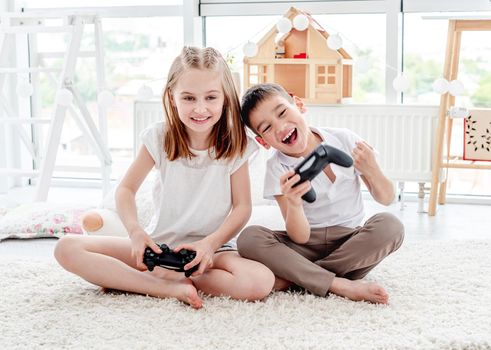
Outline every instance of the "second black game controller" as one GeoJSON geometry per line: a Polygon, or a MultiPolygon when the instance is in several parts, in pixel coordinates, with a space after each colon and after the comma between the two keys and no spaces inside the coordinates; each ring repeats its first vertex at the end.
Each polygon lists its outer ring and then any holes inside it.
{"type": "Polygon", "coordinates": [[[187,270],[184,270],[184,266],[193,260],[196,256],[196,252],[185,249],[182,249],[178,252],[174,252],[165,244],[158,245],[162,251],[162,253],[155,253],[151,248],[147,247],[145,250],[143,258],[143,262],[147,267],[149,271],[153,271],[155,266],[159,266],[164,268],[173,270],[179,272],[184,272],[186,277],[189,277],[192,273],[198,269],[199,264],[187,270]]]}
{"type": "MultiPolygon", "coordinates": [[[[344,167],[351,167],[353,164],[353,159],[348,154],[341,150],[331,146],[324,142],[316,147],[312,153],[308,155],[305,159],[294,168],[295,173],[300,175],[300,179],[293,187],[297,186],[306,181],[310,181],[318,175],[330,162],[344,167]]],[[[303,195],[302,199],[309,203],[313,203],[316,199],[316,193],[312,187],[308,192],[303,195]]]]}

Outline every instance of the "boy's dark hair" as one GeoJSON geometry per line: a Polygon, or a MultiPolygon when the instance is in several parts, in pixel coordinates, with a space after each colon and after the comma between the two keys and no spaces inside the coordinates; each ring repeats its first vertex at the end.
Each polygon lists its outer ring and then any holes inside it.
{"type": "Polygon", "coordinates": [[[285,98],[290,102],[294,102],[291,96],[281,85],[273,83],[264,83],[255,85],[249,88],[244,94],[241,101],[241,117],[244,124],[252,130],[257,133],[257,131],[252,128],[249,117],[251,112],[262,102],[268,98],[277,95],[281,96],[285,98]]]}

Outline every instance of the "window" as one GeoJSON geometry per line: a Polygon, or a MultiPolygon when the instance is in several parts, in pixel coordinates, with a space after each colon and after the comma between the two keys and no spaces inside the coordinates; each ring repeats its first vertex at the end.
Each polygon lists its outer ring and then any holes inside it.
{"type": "MultiPolygon", "coordinates": [[[[115,100],[107,110],[108,146],[113,160],[112,177],[119,178],[127,168],[133,157],[133,103],[140,88],[144,84],[150,86],[157,97],[163,88],[168,70],[173,59],[180,51],[183,45],[183,16],[169,16],[164,17],[101,18],[103,32],[104,62],[107,88],[114,94],[115,100]]],[[[88,168],[95,168],[94,172],[82,173],[78,171],[55,171],[56,177],[71,177],[100,178],[101,174],[96,170],[101,164],[69,111],[67,117],[64,124],[56,164],[64,166],[81,165],[88,168]]],[[[78,57],[74,84],[80,92],[97,126],[98,105],[97,100],[98,90],[94,57],[78,57]]],[[[56,86],[51,82],[57,78],[57,73],[51,77],[46,74],[39,74],[40,106],[42,115],[52,115],[54,108],[56,86]]],[[[65,53],[69,38],[68,34],[38,34],[37,48],[40,53],[46,51],[65,53]]],[[[81,50],[94,51],[94,26],[89,24],[85,26],[81,50]]],[[[55,68],[62,68],[63,58],[55,57],[44,59],[47,66],[55,68]]],[[[64,1],[43,2],[43,7],[55,6],[60,7],[67,5],[64,1]]],[[[167,1],[168,4],[177,4],[183,1],[167,1]]],[[[27,5],[38,6],[38,2],[33,1],[27,5]]],[[[82,6],[90,6],[90,3],[84,2],[82,6]]],[[[115,4],[114,0],[105,2],[115,4]]]]}
{"type": "MultiPolygon", "coordinates": [[[[351,75],[352,103],[384,104],[393,91],[387,77],[402,67],[411,87],[402,95],[404,104],[439,104],[440,96],[432,90],[433,81],[442,76],[446,45],[447,20],[429,19],[438,15],[491,17],[491,3],[483,0],[434,0],[403,0],[394,7],[390,1],[303,1],[289,2],[272,0],[263,2],[244,0],[217,1],[213,0],[200,0],[199,5],[205,24],[203,28],[206,44],[220,50],[234,71],[244,79],[243,46],[247,41],[258,42],[277,22],[291,4],[312,13],[315,20],[330,34],[339,34],[343,40],[343,48],[353,60],[353,66],[343,66],[342,76],[351,75]],[[395,51],[389,38],[397,31],[393,23],[402,25],[402,56],[399,60],[389,56],[395,51]],[[390,22],[396,17],[404,20],[390,22]],[[399,4],[404,12],[400,13],[399,4]]],[[[156,95],[160,94],[170,62],[178,53],[184,42],[185,22],[177,9],[189,3],[182,0],[97,0],[78,1],[48,0],[40,2],[36,0],[14,0],[15,8],[55,8],[108,6],[107,15],[103,20],[106,78],[108,88],[115,93],[116,99],[108,110],[109,147],[114,160],[113,177],[121,176],[132,156],[132,124],[133,102],[137,91],[144,83],[151,86],[156,95]],[[124,16],[118,16],[125,7],[133,9],[124,16]]],[[[491,32],[474,32],[463,34],[459,73],[459,78],[465,86],[465,94],[456,98],[456,104],[470,108],[491,108],[490,42],[491,32]]],[[[491,175],[484,171],[450,169],[448,193],[491,194],[491,175]]],[[[69,117],[63,129],[63,144],[58,157],[69,162],[75,159],[91,166],[99,164],[97,159],[80,138],[80,131],[73,118],[69,117]]],[[[93,58],[79,58],[76,81],[92,115],[97,115],[97,94],[93,58]]],[[[317,65],[315,83],[324,90],[339,82],[335,71],[341,67],[317,65]]],[[[49,112],[55,97],[48,74],[40,74],[41,94],[43,112],[49,112]]],[[[53,51],[63,51],[66,44],[66,36],[39,35],[39,51],[45,47],[53,51]]],[[[265,64],[250,66],[250,83],[264,82],[268,74],[274,75],[275,71],[265,64]]],[[[462,145],[461,120],[454,120],[452,153],[460,154],[462,145]]],[[[93,43],[92,32],[86,31],[83,42],[84,48],[89,49],[93,43]]],[[[63,62],[58,58],[49,58],[45,62],[54,68],[60,68],[63,62]]],[[[299,86],[297,93],[301,94],[305,89],[299,86]]],[[[97,173],[87,176],[101,176],[97,173]]]]}
{"type": "MultiPolygon", "coordinates": [[[[404,71],[411,83],[409,89],[404,94],[404,103],[438,105],[441,95],[433,91],[432,85],[436,78],[442,78],[445,58],[448,26],[448,20],[442,16],[457,17],[469,17],[473,13],[411,13],[405,15],[404,46],[404,71]]],[[[491,31],[483,32],[466,32],[462,33],[458,73],[456,78],[463,83],[465,90],[463,95],[455,97],[455,105],[468,108],[491,108],[491,67],[490,63],[491,45],[486,44],[491,41],[491,31]]],[[[491,172],[482,170],[460,169],[448,169],[447,194],[454,194],[491,195],[491,172]]],[[[463,156],[463,119],[453,119],[450,156],[463,156]]]]}

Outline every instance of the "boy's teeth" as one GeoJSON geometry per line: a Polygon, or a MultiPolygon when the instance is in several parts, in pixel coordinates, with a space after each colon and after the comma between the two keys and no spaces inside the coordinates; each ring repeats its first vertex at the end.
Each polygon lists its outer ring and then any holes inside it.
{"type": "Polygon", "coordinates": [[[286,140],[293,134],[294,130],[293,128],[282,140],[284,142],[286,140]]]}

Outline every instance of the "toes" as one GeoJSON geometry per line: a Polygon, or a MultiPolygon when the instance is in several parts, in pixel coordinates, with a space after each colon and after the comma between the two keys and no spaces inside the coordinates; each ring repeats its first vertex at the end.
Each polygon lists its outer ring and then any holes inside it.
{"type": "Polygon", "coordinates": [[[385,296],[380,296],[379,295],[378,300],[377,302],[383,304],[387,304],[388,302],[388,295],[383,295],[385,296]]]}
{"type": "Polygon", "coordinates": [[[188,298],[188,302],[193,308],[197,309],[201,308],[203,303],[201,299],[196,295],[197,296],[192,296],[188,298]]]}
{"type": "Polygon", "coordinates": [[[193,307],[193,308],[198,309],[202,307],[203,302],[202,300],[197,293],[196,288],[195,290],[193,286],[193,290],[187,295],[187,303],[193,307]]]}

